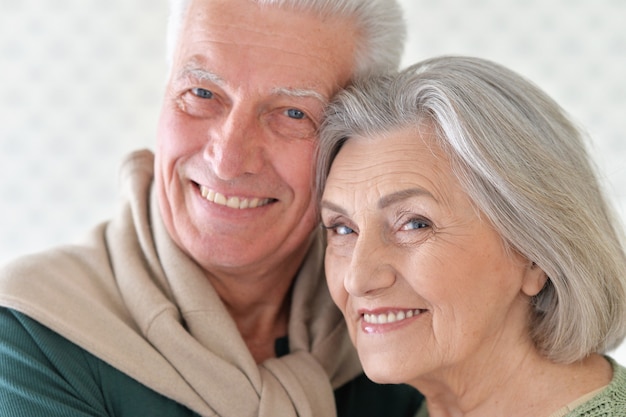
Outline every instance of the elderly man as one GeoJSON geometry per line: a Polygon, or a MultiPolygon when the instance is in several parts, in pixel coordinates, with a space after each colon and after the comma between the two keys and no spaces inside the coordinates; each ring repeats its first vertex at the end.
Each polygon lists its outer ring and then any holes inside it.
{"type": "Polygon", "coordinates": [[[316,135],[326,102],[356,75],[397,67],[401,52],[404,29],[398,5],[389,0],[283,1],[255,0],[172,0],[170,27],[170,76],[162,108],[155,152],[139,151],[128,157],[122,168],[124,200],[119,212],[108,222],[95,228],[81,245],[61,247],[12,262],[0,272],[0,392],[0,416],[286,416],[413,415],[422,397],[409,387],[376,386],[364,378],[339,314],[329,298],[322,273],[322,247],[318,236],[312,172],[316,135]]]}

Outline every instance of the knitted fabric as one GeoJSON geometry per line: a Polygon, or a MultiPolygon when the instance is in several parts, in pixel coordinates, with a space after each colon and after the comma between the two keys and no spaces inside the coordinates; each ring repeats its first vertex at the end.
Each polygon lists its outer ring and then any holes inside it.
{"type": "Polygon", "coordinates": [[[622,417],[626,416],[626,369],[610,358],[606,358],[611,362],[614,372],[613,378],[610,384],[602,391],[588,401],[577,407],[569,413],[564,416],[569,417],[622,417]]]}

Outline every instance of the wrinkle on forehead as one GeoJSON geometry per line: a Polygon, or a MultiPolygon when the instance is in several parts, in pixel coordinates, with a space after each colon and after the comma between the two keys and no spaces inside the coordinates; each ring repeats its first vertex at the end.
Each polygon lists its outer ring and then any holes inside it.
{"type": "Polygon", "coordinates": [[[398,202],[416,197],[428,197],[441,206],[450,207],[455,198],[470,199],[454,174],[448,156],[441,148],[434,136],[427,131],[417,132],[410,128],[391,132],[375,137],[355,137],[345,143],[331,166],[326,185],[328,192],[323,193],[323,198],[358,192],[364,192],[372,196],[377,207],[382,208],[398,202]]]}
{"type": "Polygon", "coordinates": [[[171,68],[171,80],[185,86],[184,82],[205,81],[214,85],[247,94],[261,93],[266,98],[311,100],[310,105],[325,107],[336,92],[349,83],[353,75],[358,31],[353,21],[347,17],[336,16],[329,19],[322,19],[314,13],[295,13],[289,9],[273,7],[267,10],[246,0],[193,0],[186,17],[171,68]]]}

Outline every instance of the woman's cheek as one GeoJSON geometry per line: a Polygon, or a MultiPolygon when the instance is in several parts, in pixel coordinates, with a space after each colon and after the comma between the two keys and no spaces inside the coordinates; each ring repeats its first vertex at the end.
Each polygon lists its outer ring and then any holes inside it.
{"type": "Polygon", "coordinates": [[[335,303],[343,312],[345,308],[347,299],[347,293],[343,284],[343,274],[345,261],[331,253],[331,251],[327,251],[326,256],[326,277],[330,293],[332,298],[335,303]]]}

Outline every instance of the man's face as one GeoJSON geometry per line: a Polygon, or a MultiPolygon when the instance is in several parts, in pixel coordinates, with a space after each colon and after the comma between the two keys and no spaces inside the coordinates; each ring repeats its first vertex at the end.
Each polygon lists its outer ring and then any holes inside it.
{"type": "Polygon", "coordinates": [[[207,270],[234,273],[260,272],[300,263],[316,220],[314,192],[312,185],[312,161],[316,140],[316,133],[325,104],[338,89],[345,86],[352,74],[355,32],[350,21],[327,19],[321,20],[313,16],[269,7],[262,8],[247,0],[193,0],[179,39],[160,119],[155,167],[155,179],[161,210],[167,229],[177,244],[207,270]]]}

